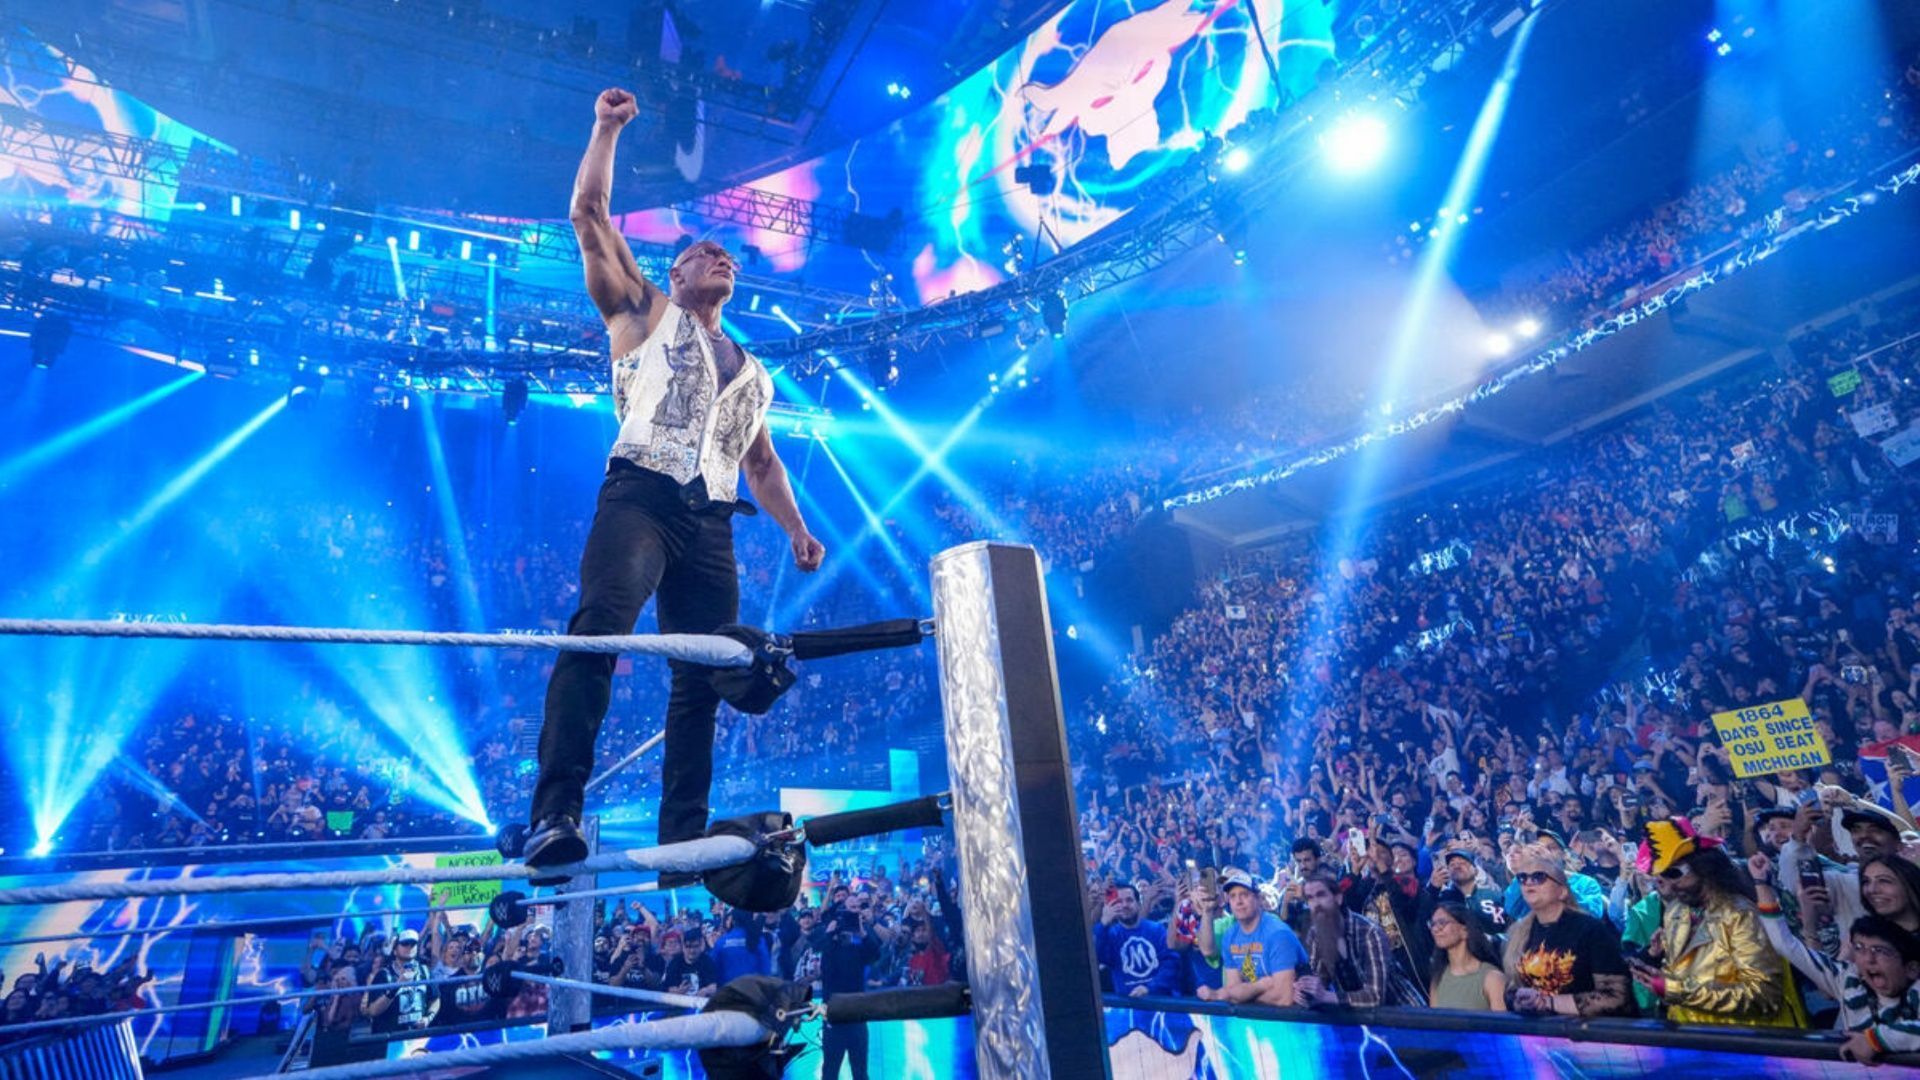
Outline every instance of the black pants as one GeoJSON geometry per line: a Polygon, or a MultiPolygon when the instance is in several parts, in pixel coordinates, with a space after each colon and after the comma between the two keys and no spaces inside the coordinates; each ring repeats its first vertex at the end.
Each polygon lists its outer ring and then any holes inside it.
{"type": "Polygon", "coordinates": [[[841,1070],[841,1062],[844,1057],[851,1066],[853,1080],[868,1080],[868,1060],[869,1038],[866,1024],[826,1024],[823,1030],[823,1047],[822,1080],[838,1080],[841,1070]]]}
{"type": "MultiPolygon", "coordinates": [[[[572,636],[630,634],[647,600],[657,592],[659,629],[664,633],[705,633],[737,620],[739,592],[731,523],[733,503],[695,508],[669,477],[616,462],[602,486],[581,564],[581,601],[567,628],[572,636]]],[[[612,678],[618,657],[565,651],[558,656],[548,687],[531,818],[535,822],[553,813],[581,816],[585,784],[592,775],[595,742],[610,703],[612,678]]],[[[666,715],[662,802],[658,820],[658,840],[667,843],[698,837],[707,826],[716,710],[719,700],[702,667],[669,660],[672,686],[666,715]]],[[[637,664],[658,663],[657,659],[639,658],[637,664]]]]}

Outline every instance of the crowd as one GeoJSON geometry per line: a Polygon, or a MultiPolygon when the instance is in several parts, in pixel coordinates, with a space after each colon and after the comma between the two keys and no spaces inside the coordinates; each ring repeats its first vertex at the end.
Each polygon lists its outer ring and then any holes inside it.
{"type": "MultiPolygon", "coordinates": [[[[43,951],[34,957],[34,970],[17,974],[6,994],[2,1023],[9,1024],[98,1015],[146,1006],[142,990],[154,977],[143,970],[139,956],[127,955],[105,970],[93,969],[91,955],[71,960],[57,957],[50,965],[43,951]]],[[[5,973],[0,970],[0,986],[6,986],[5,973]]]]}
{"type": "MultiPolygon", "coordinates": [[[[594,903],[591,980],[597,984],[705,997],[742,975],[768,975],[808,985],[819,995],[965,980],[965,950],[958,923],[952,862],[941,841],[929,841],[927,856],[889,871],[884,865],[863,866],[857,876],[834,871],[789,909],[768,915],[739,911],[714,901],[707,907],[660,911],[640,897],[594,903]]],[[[554,932],[542,908],[528,923],[505,929],[483,916],[477,924],[457,922],[453,913],[434,910],[418,928],[373,921],[358,936],[313,932],[299,973],[302,988],[332,988],[344,993],[306,999],[303,1011],[313,1017],[310,1063],[315,1066],[386,1055],[385,1042],[476,1023],[544,1017],[550,1004],[545,985],[521,982],[504,996],[489,995],[480,977],[497,964],[543,965],[555,956],[554,932]]],[[[853,1058],[857,1076],[866,1074],[865,1028],[828,1026],[823,1034],[829,1075],[837,1075],[839,1058],[853,1058]]],[[[600,999],[594,1006],[600,1012],[626,1011],[617,999],[600,999]]]]}
{"type": "Polygon", "coordinates": [[[1920,938],[1920,838],[1907,807],[1908,745],[1920,745],[1920,594],[1911,525],[1919,500],[1889,437],[1920,417],[1911,375],[1920,356],[1920,306],[1911,299],[1796,339],[1792,365],[1735,373],[1548,454],[1504,482],[1382,515],[1338,561],[1308,540],[1232,560],[1132,669],[1080,703],[1074,735],[1089,869],[1111,899],[1102,920],[1133,928],[1106,956],[1116,984],[1270,1004],[1427,1004],[1587,1015],[1659,1015],[1686,1022],[1798,1024],[1834,1012],[1857,1058],[1920,1047],[1920,938]],[[1716,713],[1780,703],[1804,705],[1828,755],[1819,766],[1744,779],[1711,720],[1716,713]],[[1159,943],[1152,982],[1135,984],[1148,938],[1159,943]]]}

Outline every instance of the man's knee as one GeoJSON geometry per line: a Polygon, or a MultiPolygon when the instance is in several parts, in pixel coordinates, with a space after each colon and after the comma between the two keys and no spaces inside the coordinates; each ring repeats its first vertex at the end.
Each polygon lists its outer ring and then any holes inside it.
{"type": "Polygon", "coordinates": [[[630,634],[637,618],[626,606],[609,602],[596,603],[583,603],[569,620],[568,631],[571,636],[603,636],[630,634]]]}

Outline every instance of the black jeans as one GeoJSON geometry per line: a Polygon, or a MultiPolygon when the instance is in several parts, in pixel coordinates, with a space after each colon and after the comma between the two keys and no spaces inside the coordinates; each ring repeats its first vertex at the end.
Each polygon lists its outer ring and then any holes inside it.
{"type": "Polygon", "coordinates": [[[851,1067],[853,1080],[869,1080],[868,1062],[869,1036],[866,1024],[828,1024],[824,1026],[822,1040],[823,1052],[821,1080],[838,1080],[843,1058],[851,1067]]]}
{"type": "MultiPolygon", "coordinates": [[[[570,635],[630,634],[645,603],[656,593],[659,628],[662,633],[705,633],[738,619],[739,590],[731,523],[734,504],[721,503],[695,509],[670,477],[616,462],[601,488],[582,559],[580,603],[567,628],[570,635]]],[[[553,813],[581,816],[585,784],[592,774],[595,742],[610,703],[612,678],[618,658],[612,655],[565,652],[559,654],[548,686],[531,817],[534,823],[553,813]]],[[[716,710],[720,699],[701,667],[670,660],[671,689],[665,722],[663,789],[657,833],[662,844],[698,837],[707,826],[716,710]]]]}

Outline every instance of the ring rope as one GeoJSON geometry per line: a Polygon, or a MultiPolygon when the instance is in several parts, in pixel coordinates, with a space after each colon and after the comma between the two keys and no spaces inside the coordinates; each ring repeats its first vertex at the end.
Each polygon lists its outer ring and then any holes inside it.
{"type": "Polygon", "coordinates": [[[75,881],[0,890],[0,906],[295,889],[323,889],[585,875],[618,872],[702,872],[746,863],[757,856],[760,847],[745,837],[721,835],[655,847],[597,854],[576,863],[551,867],[530,867],[520,863],[446,867],[392,867],[378,870],[302,872],[156,880],[106,881],[75,881]]]}
{"type": "Polygon", "coordinates": [[[696,996],[585,982],[578,980],[540,975],[521,971],[514,971],[511,978],[552,987],[588,991],[594,995],[620,998],[670,1007],[690,1009],[696,1011],[704,1010],[710,999],[696,996]]]}
{"type": "Polygon", "coordinates": [[[97,620],[36,619],[0,619],[0,635],[290,642],[294,643],[416,645],[656,655],[710,667],[745,668],[755,663],[753,650],[730,637],[702,634],[671,634],[588,636],[523,633],[442,632],[225,624],[168,623],[97,620]]]}
{"type": "Polygon", "coordinates": [[[216,1009],[230,1006],[260,1004],[374,992],[405,987],[433,987],[479,982],[483,975],[465,975],[434,979],[333,988],[327,988],[169,1005],[88,1016],[75,1016],[0,1025],[0,1036],[10,1036],[33,1031],[53,1029],[72,1029],[176,1013],[216,1009]]]}
{"type": "Polygon", "coordinates": [[[212,921],[27,937],[0,939],[0,949],[29,945],[100,939],[201,931],[242,930],[341,922],[350,919],[372,920],[458,911],[485,910],[491,908],[489,903],[462,903],[361,911],[212,921]]]}
{"type": "Polygon", "coordinates": [[[506,1043],[433,1052],[415,1056],[310,1069],[298,1074],[305,1080],[347,1080],[436,1071],[469,1066],[491,1066],[562,1055],[638,1049],[673,1050],[753,1046],[770,1040],[772,1033],[747,1013],[725,1010],[652,1021],[616,1025],[595,1030],[506,1043]]]}

